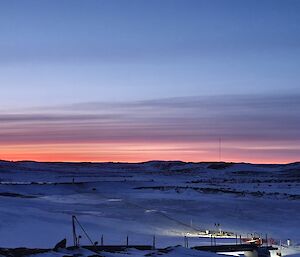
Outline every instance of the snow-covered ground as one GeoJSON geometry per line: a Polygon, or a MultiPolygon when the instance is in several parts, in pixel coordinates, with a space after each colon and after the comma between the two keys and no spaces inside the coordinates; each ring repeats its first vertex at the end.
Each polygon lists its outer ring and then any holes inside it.
{"type": "MultiPolygon", "coordinates": [[[[143,256],[154,257],[158,256],[173,257],[216,257],[221,256],[217,254],[205,252],[184,248],[180,246],[176,246],[174,247],[170,247],[166,249],[160,250],[156,250],[142,251],[134,249],[129,249],[123,252],[115,253],[101,252],[101,257],[138,257],[143,256]]],[[[56,257],[72,256],[76,254],[80,256],[95,256],[94,252],[84,249],[79,249],[75,251],[61,250],[57,252],[52,251],[48,253],[38,254],[32,256],[39,257],[52,257],[52,256],[56,257]]]]}
{"type": "MultiPolygon", "coordinates": [[[[300,163],[285,165],[263,165],[216,163],[150,162],[137,164],[107,163],[94,164],[15,162],[0,161],[0,247],[52,247],[63,238],[67,238],[69,246],[72,241],[71,215],[75,215],[84,226],[93,240],[99,241],[103,234],[105,244],[124,244],[128,234],[129,243],[151,245],[155,234],[158,248],[173,245],[183,245],[183,235],[196,235],[199,230],[226,230],[245,237],[255,233],[285,243],[289,238],[294,246],[300,243],[300,163]],[[216,228],[216,223],[221,225],[216,228]]],[[[190,246],[210,244],[210,238],[204,239],[193,237],[188,239],[190,246]]],[[[89,243],[83,236],[82,244],[89,243]]],[[[217,243],[227,241],[218,238],[217,243]]],[[[180,248],[175,251],[186,250],[180,248]]]]}

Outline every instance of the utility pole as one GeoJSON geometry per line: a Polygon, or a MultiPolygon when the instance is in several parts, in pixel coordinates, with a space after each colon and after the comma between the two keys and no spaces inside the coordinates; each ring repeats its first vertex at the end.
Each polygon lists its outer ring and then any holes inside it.
{"type": "Polygon", "coordinates": [[[77,244],[77,239],[76,230],[75,221],[75,217],[73,214],[72,219],[72,226],[73,240],[73,244],[76,248],[77,244]]]}
{"type": "Polygon", "coordinates": [[[154,251],[156,248],[156,237],[157,236],[153,235],[153,238],[152,247],[154,251]]]}

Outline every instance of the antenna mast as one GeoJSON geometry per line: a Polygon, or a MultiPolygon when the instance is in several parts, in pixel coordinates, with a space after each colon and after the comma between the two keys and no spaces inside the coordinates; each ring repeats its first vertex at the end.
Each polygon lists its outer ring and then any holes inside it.
{"type": "Polygon", "coordinates": [[[75,220],[76,218],[73,214],[72,219],[72,224],[73,238],[73,245],[76,246],[77,246],[77,238],[76,231],[75,220]]]}
{"type": "Polygon", "coordinates": [[[219,139],[219,162],[221,162],[221,156],[222,158],[221,154],[222,154],[221,150],[223,150],[221,148],[222,144],[221,146],[222,142],[220,137],[219,139]]]}
{"type": "Polygon", "coordinates": [[[84,228],[78,220],[76,216],[74,214],[72,217],[73,236],[73,240],[74,246],[79,246],[79,242],[76,232],[76,222],[80,228],[92,245],[94,245],[94,243],[84,228]]]}

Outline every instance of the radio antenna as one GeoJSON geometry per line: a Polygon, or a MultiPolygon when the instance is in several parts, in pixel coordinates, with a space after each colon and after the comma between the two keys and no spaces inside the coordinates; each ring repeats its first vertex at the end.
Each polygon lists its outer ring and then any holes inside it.
{"type": "Polygon", "coordinates": [[[222,142],[220,137],[219,139],[219,162],[221,162],[222,156],[222,142]]]}

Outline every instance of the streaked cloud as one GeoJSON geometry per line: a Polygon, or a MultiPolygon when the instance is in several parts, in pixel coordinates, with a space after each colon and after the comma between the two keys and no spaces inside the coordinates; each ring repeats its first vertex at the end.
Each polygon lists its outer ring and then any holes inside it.
{"type": "Polygon", "coordinates": [[[204,97],[189,97],[162,99],[150,101],[122,102],[123,103],[104,102],[82,103],[70,105],[43,108],[14,113],[5,113],[0,115],[0,143],[5,146],[37,145],[55,145],[59,144],[68,145],[85,145],[85,149],[92,144],[94,151],[95,144],[104,145],[113,152],[113,149],[124,154],[137,151],[142,152],[152,152],[151,156],[155,156],[155,151],[183,152],[193,159],[196,153],[215,150],[218,139],[221,138],[226,152],[234,158],[239,151],[243,152],[256,153],[262,156],[272,154],[292,157],[300,154],[299,142],[300,138],[300,95],[232,96],[204,97]],[[122,147],[122,151],[117,147],[119,143],[122,147]]]}

